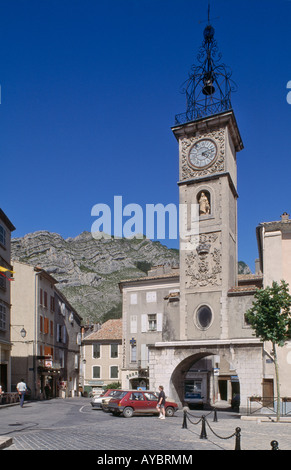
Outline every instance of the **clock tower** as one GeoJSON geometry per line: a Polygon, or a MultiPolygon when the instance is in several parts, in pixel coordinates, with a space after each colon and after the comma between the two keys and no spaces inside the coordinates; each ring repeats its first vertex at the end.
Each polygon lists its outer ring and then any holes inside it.
{"type": "Polygon", "coordinates": [[[180,323],[179,328],[181,340],[213,339],[222,340],[231,338],[229,317],[231,313],[228,303],[228,290],[237,284],[237,272],[238,268],[237,247],[237,153],[244,148],[232,107],[230,98],[235,86],[231,79],[231,74],[224,64],[220,63],[220,54],[215,61],[217,47],[213,28],[209,23],[204,30],[204,40],[198,56],[199,65],[193,66],[184,87],[186,98],[186,112],[176,116],[176,122],[172,130],[179,144],[179,183],[180,223],[180,323]]]}

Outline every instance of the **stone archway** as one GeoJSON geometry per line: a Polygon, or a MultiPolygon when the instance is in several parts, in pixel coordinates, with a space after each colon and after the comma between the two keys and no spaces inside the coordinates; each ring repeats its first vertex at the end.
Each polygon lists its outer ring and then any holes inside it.
{"type": "MultiPolygon", "coordinates": [[[[178,402],[180,406],[183,406],[184,383],[187,372],[193,363],[204,358],[217,356],[227,362],[229,365],[228,377],[224,377],[226,381],[232,375],[237,377],[239,381],[240,391],[241,409],[247,408],[247,403],[248,397],[254,394],[261,394],[263,372],[262,365],[262,344],[256,341],[250,340],[232,340],[231,342],[225,341],[221,341],[205,343],[201,346],[195,341],[164,343],[159,343],[149,348],[150,356],[150,364],[149,368],[150,378],[150,389],[157,390],[160,384],[164,385],[166,395],[172,397],[178,402]]],[[[209,403],[213,403],[213,398],[210,394],[213,387],[210,382],[207,399],[209,403]]]]}
{"type": "MultiPolygon", "coordinates": [[[[189,405],[189,402],[185,402],[185,384],[187,381],[187,377],[192,366],[198,363],[203,359],[212,356],[207,353],[203,352],[198,353],[189,356],[180,362],[172,373],[170,385],[172,389],[174,389],[179,398],[179,401],[184,405],[189,405]]],[[[197,374],[197,379],[202,378],[207,381],[208,377],[205,377],[205,368],[201,374],[197,374]]],[[[206,388],[208,388],[208,384],[206,384],[206,388]]],[[[196,397],[197,401],[200,398],[196,397]]],[[[203,399],[205,398],[203,393],[203,399]]],[[[208,398],[207,396],[207,401],[209,401],[208,398]]],[[[194,375],[193,378],[194,381],[194,375]]]]}

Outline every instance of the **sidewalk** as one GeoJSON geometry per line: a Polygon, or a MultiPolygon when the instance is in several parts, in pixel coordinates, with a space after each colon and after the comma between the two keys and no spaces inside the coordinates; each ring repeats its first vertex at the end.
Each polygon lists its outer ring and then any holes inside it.
{"type": "MultiPolygon", "coordinates": [[[[13,444],[13,438],[10,437],[0,436],[0,450],[1,450],[8,447],[13,444]]],[[[0,404],[0,411],[2,408],[6,408],[16,406],[20,406],[20,402],[14,402],[16,403],[0,404]]],[[[27,403],[26,401],[25,403],[27,403]]]]}

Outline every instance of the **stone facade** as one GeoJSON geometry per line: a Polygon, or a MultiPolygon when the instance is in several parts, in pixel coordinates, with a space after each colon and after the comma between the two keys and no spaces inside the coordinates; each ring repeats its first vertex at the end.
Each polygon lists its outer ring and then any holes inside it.
{"type": "MultiPolygon", "coordinates": [[[[231,364],[231,370],[224,365],[224,369],[219,367],[221,376],[230,375],[239,377],[241,400],[242,406],[247,406],[247,400],[250,395],[256,394],[261,395],[261,385],[263,372],[262,351],[261,343],[255,339],[248,340],[233,340],[230,345],[230,341],[194,341],[163,343],[157,343],[150,353],[150,359],[149,364],[151,388],[157,389],[160,384],[165,384],[165,394],[173,397],[182,405],[188,404],[185,400],[184,384],[187,372],[192,364],[194,364],[203,357],[210,357],[213,359],[212,364],[213,369],[222,362],[231,364]]],[[[204,389],[206,396],[203,402],[209,405],[214,405],[218,397],[219,383],[219,375],[215,376],[210,368],[207,372],[208,376],[208,384],[204,389]]],[[[203,381],[203,371],[196,372],[197,379],[203,381]]]]}

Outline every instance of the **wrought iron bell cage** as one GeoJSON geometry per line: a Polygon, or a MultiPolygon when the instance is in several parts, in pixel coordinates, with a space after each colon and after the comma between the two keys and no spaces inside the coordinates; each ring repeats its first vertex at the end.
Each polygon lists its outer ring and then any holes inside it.
{"type": "Polygon", "coordinates": [[[175,116],[175,123],[178,125],[193,121],[231,109],[231,93],[237,90],[237,86],[231,79],[232,72],[225,64],[221,63],[222,54],[218,52],[217,42],[214,38],[215,29],[209,23],[204,30],[204,39],[197,56],[198,64],[191,67],[188,80],[182,86],[182,91],[186,96],[186,113],[179,114],[175,116]]]}

